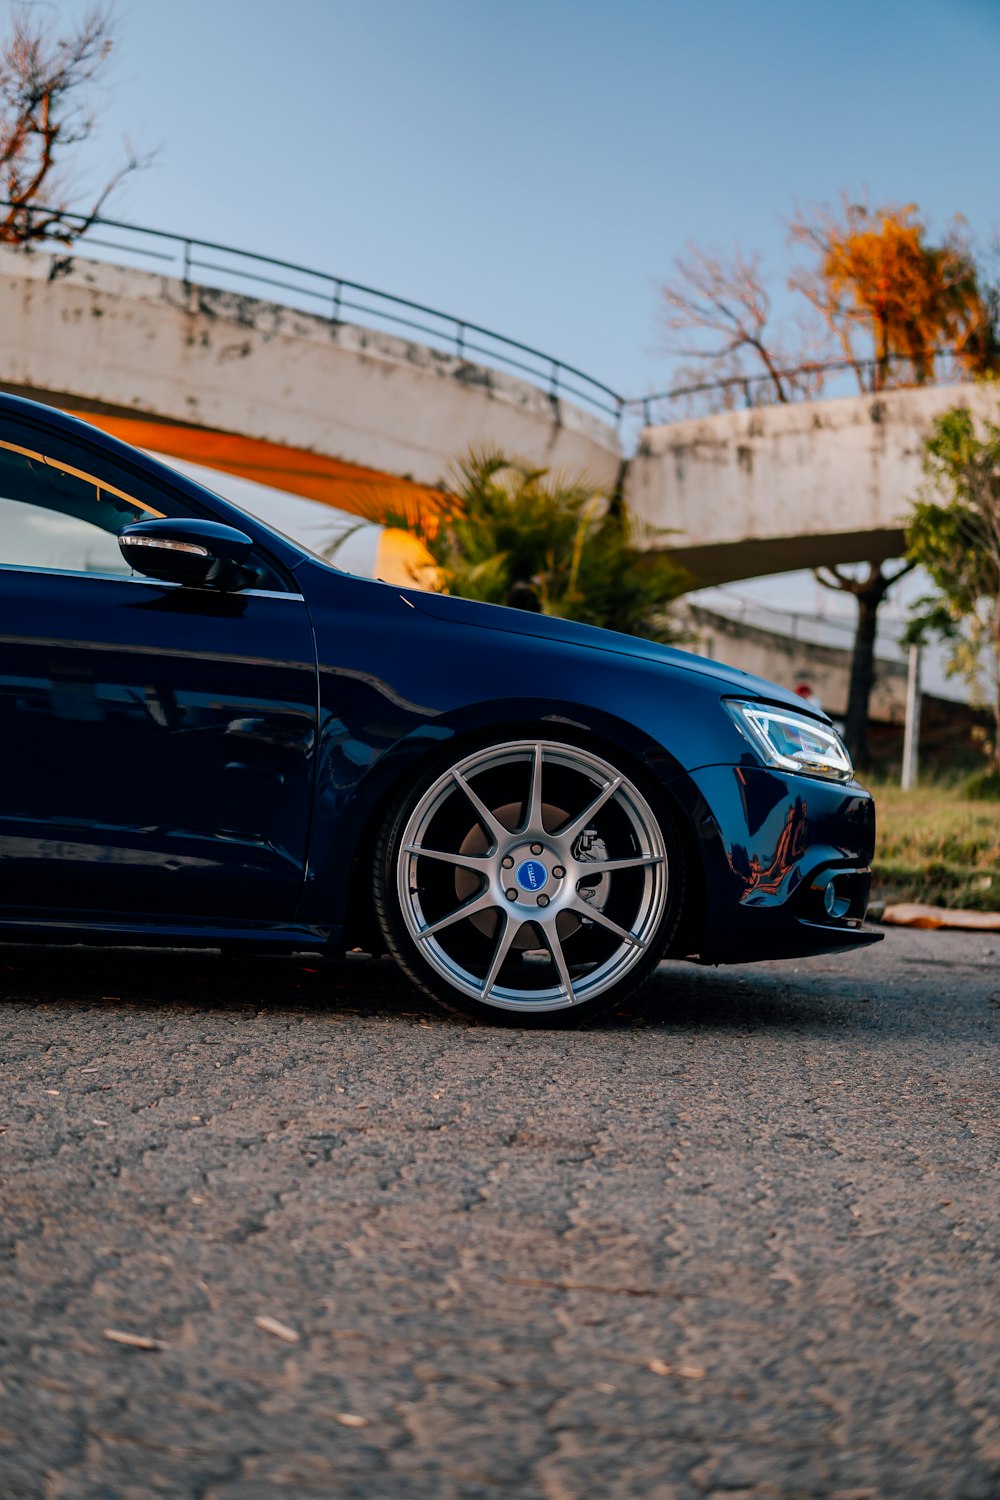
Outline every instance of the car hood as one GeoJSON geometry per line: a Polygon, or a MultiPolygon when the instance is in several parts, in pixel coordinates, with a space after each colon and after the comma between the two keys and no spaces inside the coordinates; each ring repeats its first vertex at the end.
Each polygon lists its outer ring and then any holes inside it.
{"type": "Polygon", "coordinates": [[[717,681],[724,690],[785,705],[828,722],[826,715],[817,713],[797,695],[765,679],[713,660],[674,647],[574,621],[512,608],[481,603],[439,593],[408,590],[403,593],[409,603],[426,615],[462,626],[472,626],[514,635],[532,637],[586,649],[611,652],[691,672],[717,681]]]}

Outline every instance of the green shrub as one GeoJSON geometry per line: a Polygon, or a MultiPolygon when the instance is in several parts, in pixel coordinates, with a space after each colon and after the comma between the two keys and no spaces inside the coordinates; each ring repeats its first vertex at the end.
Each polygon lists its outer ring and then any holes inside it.
{"type": "Polygon", "coordinates": [[[967,799],[977,801],[1000,801],[1000,773],[987,770],[971,774],[962,784],[961,793],[967,799]]]}

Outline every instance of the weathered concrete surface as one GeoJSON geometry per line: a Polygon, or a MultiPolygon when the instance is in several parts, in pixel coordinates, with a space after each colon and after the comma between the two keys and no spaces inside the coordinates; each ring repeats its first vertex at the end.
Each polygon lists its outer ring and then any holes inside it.
{"type": "Polygon", "coordinates": [[[438,1019],[390,969],[187,957],[0,951],[5,1002],[0,1009],[0,1490],[5,1500],[298,1499],[451,1500],[654,1497],[658,1500],[996,1500],[1000,1479],[996,1037],[1000,1006],[1000,943],[968,934],[891,932],[881,947],[842,959],[714,972],[667,965],[652,984],[649,1019],[630,1013],[584,1034],[493,1032],[438,1019]],[[147,1353],[105,1340],[105,1328],[155,1337],[164,1347],[147,1353]],[[254,1324],[274,1317],[300,1336],[292,1344],[254,1324]]]}
{"type": "MultiPolygon", "coordinates": [[[[103,425],[122,423],[121,436],[136,438],[128,422],[147,417],[160,425],[138,441],[158,451],[208,463],[190,444],[206,434],[232,435],[246,445],[242,456],[228,444],[223,469],[288,488],[299,474],[305,493],[352,510],[351,491],[400,479],[433,488],[441,485],[456,457],[472,446],[494,445],[546,468],[588,473],[596,484],[611,487],[618,477],[622,451],[613,426],[527,382],[380,331],[330,321],[280,305],[128,268],[78,259],[50,282],[50,257],[0,248],[0,385],[87,411],[103,425]],[[313,474],[304,458],[347,466],[347,479],[313,474]],[[272,446],[266,460],[285,480],[262,475],[260,445],[272,446]]],[[[921,447],[932,415],[959,401],[996,416],[996,395],[982,386],[958,385],[736,412],[645,429],[625,481],[625,498],[637,517],[668,533],[666,542],[701,583],[712,584],[831,562],[848,562],[900,555],[908,507],[919,486],[921,447]]]]}
{"type": "Polygon", "coordinates": [[[990,387],[962,384],[740,411],[644,429],[639,453],[629,467],[625,493],[632,511],[652,525],[672,530],[667,544],[704,585],[828,563],[875,560],[901,555],[907,515],[921,483],[922,445],[934,415],[959,403],[997,420],[998,398],[990,387]]]}
{"type": "Polygon", "coordinates": [[[70,271],[49,282],[50,257],[0,250],[0,384],[100,403],[101,410],[140,414],[290,447],[436,486],[468,446],[495,444],[542,466],[589,471],[599,483],[613,483],[619,467],[618,435],[610,425],[524,381],[379,331],[343,324],[230,292],[214,291],[138,270],[77,259],[70,271]]]}

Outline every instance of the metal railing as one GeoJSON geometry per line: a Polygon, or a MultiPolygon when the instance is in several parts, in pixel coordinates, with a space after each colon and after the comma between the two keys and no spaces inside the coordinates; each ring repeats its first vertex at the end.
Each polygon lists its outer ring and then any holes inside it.
{"type": "MultiPolygon", "coordinates": [[[[640,397],[625,399],[624,410],[641,412],[644,425],[649,426],[665,418],[657,412],[671,403],[703,395],[733,392],[743,400],[725,403],[721,410],[736,409],[737,404],[749,409],[782,403],[777,391],[777,382],[786,382],[788,404],[795,404],[818,397],[823,381],[828,374],[852,374],[867,379],[866,394],[876,395],[893,387],[879,387],[878,378],[899,369],[913,369],[914,360],[906,356],[892,354],[880,360],[872,358],[840,358],[809,362],[757,375],[736,375],[684,385],[640,397]],[[773,393],[770,400],[761,401],[758,395],[769,387],[773,393]]],[[[955,379],[957,373],[955,362],[964,351],[950,347],[925,351],[924,358],[931,361],[933,371],[921,383],[932,385],[955,379]],[[937,367],[939,359],[953,362],[941,372],[937,367]]]]}
{"type": "MultiPolygon", "coordinates": [[[[690,607],[722,618],[736,625],[753,627],[803,645],[823,645],[847,650],[852,646],[857,626],[856,618],[830,611],[801,609],[785,609],[750,599],[728,586],[723,590],[709,589],[688,596],[687,602],[690,607]]],[[[876,648],[879,659],[904,663],[909,646],[902,641],[907,624],[906,615],[883,606],[879,611],[876,648]]]]}
{"type": "MultiPolygon", "coordinates": [[[[233,246],[105,218],[65,212],[59,217],[70,226],[86,226],[86,234],[61,247],[66,259],[103,260],[92,251],[111,251],[181,278],[184,284],[247,292],[248,285],[281,292],[289,303],[339,324],[348,321],[347,314],[358,314],[372,324],[419,334],[434,346],[465,360],[476,356],[489,364],[516,372],[543,388],[554,399],[570,397],[618,424],[626,400],[610,387],[567,362],[469,320],[331,273],[233,246]],[[201,278],[205,271],[213,278],[209,283],[201,278]]],[[[60,250],[57,227],[47,238],[34,241],[35,247],[60,250]]],[[[42,216],[55,211],[36,207],[30,211],[42,216]]]]}
{"type": "MultiPolygon", "coordinates": [[[[20,212],[29,230],[32,216],[57,216],[47,237],[29,241],[27,247],[47,248],[68,261],[77,258],[96,261],[108,258],[96,252],[108,251],[177,276],[185,285],[246,293],[249,286],[283,293],[286,304],[328,319],[334,326],[350,320],[344,315],[357,313],[364,323],[421,335],[431,346],[465,360],[475,356],[487,364],[515,372],[544,389],[552,399],[572,398],[621,427],[623,418],[635,414],[646,426],[678,416],[662,414],[678,402],[720,392],[723,410],[777,404],[777,381],[787,383],[790,401],[814,398],[827,374],[867,373],[870,387],[879,385],[875,375],[913,362],[894,355],[888,361],[836,359],[804,363],[769,374],[731,376],[688,384],[640,397],[626,397],[580,369],[538,349],[463,318],[331,273],[233,246],[107,218],[33,206],[20,212]],[[69,243],[59,238],[58,223],[87,231],[69,243]],[[770,402],[759,399],[769,386],[774,394],[770,402]]],[[[943,349],[928,352],[933,364],[943,358],[954,360],[961,350],[943,349]]],[[[928,384],[955,377],[955,363],[940,375],[936,368],[928,384]]],[[[8,200],[0,199],[0,207],[12,207],[8,200]]]]}

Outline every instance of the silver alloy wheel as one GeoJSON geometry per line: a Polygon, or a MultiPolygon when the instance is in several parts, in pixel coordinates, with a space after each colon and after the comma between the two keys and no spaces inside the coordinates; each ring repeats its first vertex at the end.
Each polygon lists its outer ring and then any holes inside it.
{"type": "Polygon", "coordinates": [[[613,988],[643,959],[659,930],[667,906],[668,870],[664,834],[648,803],[626,776],[598,756],[572,745],[538,740],[521,740],[477,750],[446,770],[422,794],[407,821],[398,846],[397,897],[406,929],[422,959],[455,991],[490,1007],[527,1012],[551,1011],[593,1000],[613,988]]]}

